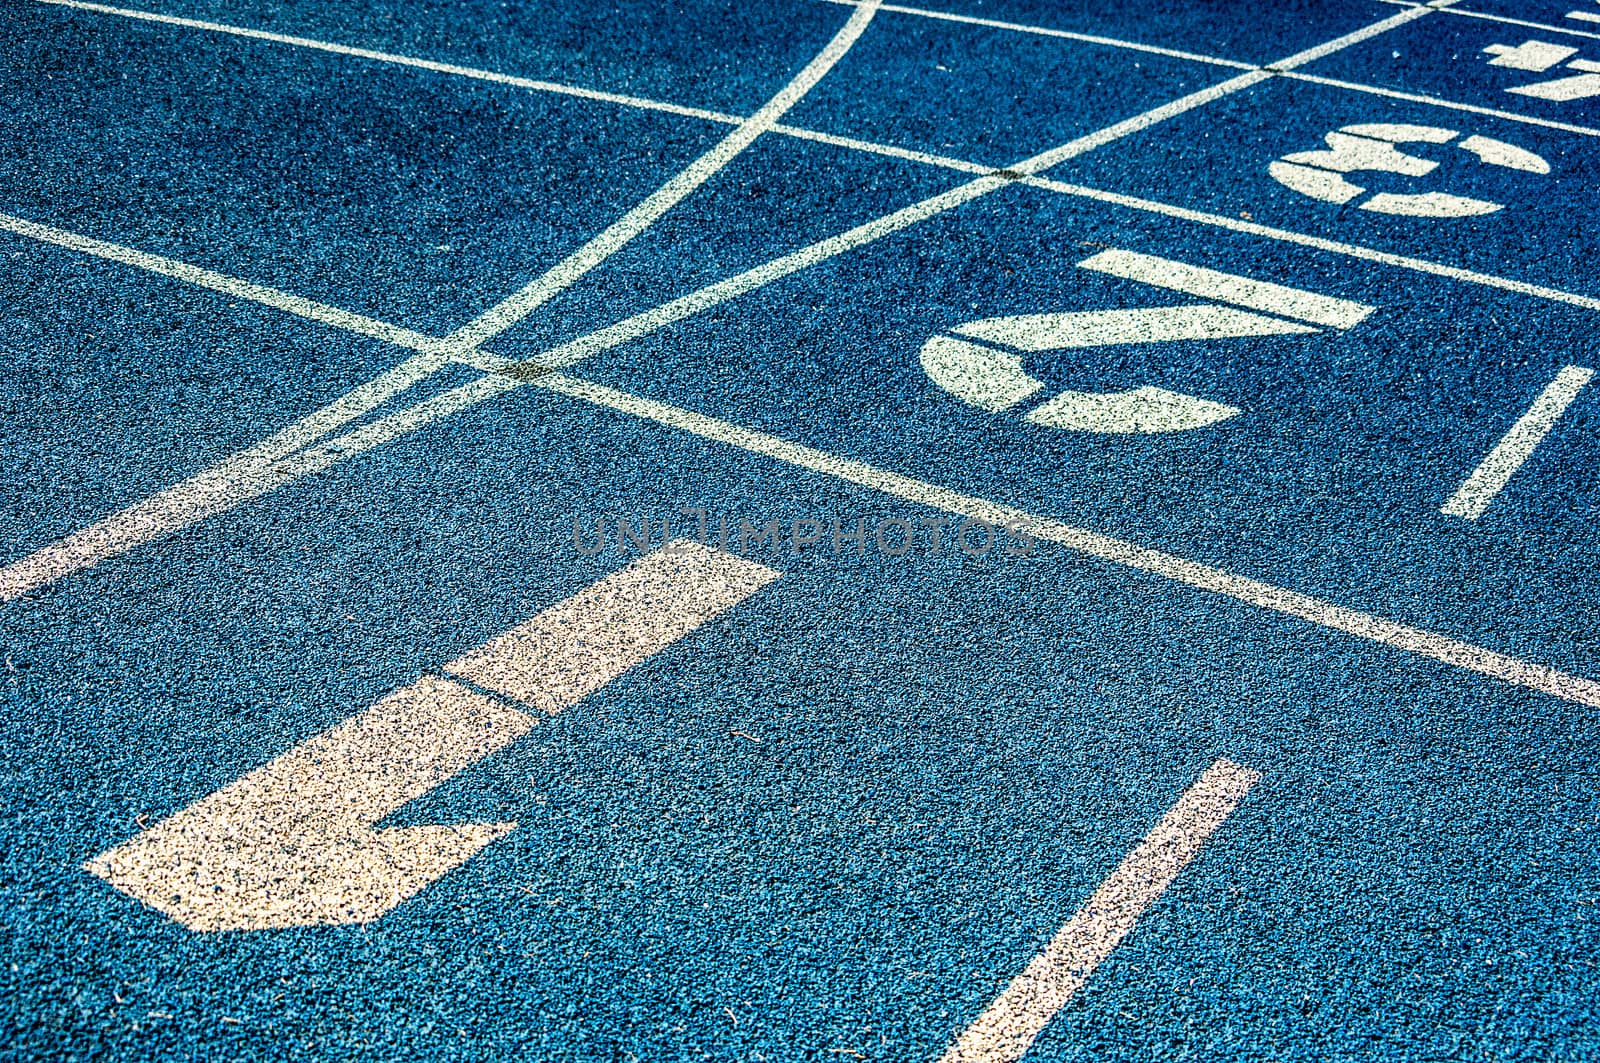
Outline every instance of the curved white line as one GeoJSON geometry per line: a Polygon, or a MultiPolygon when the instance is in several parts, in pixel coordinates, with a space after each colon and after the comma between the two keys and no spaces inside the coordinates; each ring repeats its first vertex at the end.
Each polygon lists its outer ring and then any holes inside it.
{"type": "Polygon", "coordinates": [[[820,53],[756,113],[745,119],[721,141],[601,233],[519,291],[494,306],[447,337],[447,342],[459,350],[469,350],[500,335],[609,257],[660,219],[664,214],[732,161],[762,134],[770,130],[849,51],[879,9],[879,0],[863,3],[820,53]]]}

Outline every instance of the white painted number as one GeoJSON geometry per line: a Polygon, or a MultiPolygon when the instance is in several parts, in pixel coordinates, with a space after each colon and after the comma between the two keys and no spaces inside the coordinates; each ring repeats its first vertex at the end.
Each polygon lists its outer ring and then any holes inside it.
{"type": "MultiPolygon", "coordinates": [[[[1372,307],[1143,254],[1111,249],[1078,263],[1080,267],[1210,299],[1216,302],[1134,309],[1052,313],[982,319],[955,327],[952,335],[935,336],[924,345],[919,359],[925,372],[940,387],[969,404],[991,412],[1008,411],[1037,396],[1046,386],[1023,370],[1022,353],[1124,344],[1316,333],[1319,325],[1345,330],[1365,318],[1372,307]]],[[[1065,430],[1123,434],[1165,433],[1202,428],[1239,415],[1238,407],[1153,386],[1144,386],[1118,392],[1061,391],[1020,415],[1027,423],[1065,430]]]]}
{"type": "MultiPolygon", "coordinates": [[[[1326,149],[1289,154],[1269,165],[1269,174],[1278,182],[1315,200],[1346,205],[1367,193],[1364,187],[1349,180],[1343,175],[1365,171],[1420,177],[1434,172],[1439,163],[1402,152],[1395,145],[1409,143],[1446,144],[1457,138],[1457,131],[1429,126],[1380,123],[1347,126],[1325,135],[1326,149]]],[[[1384,214],[1442,218],[1488,214],[1503,209],[1503,204],[1441,192],[1409,193],[1380,192],[1357,204],[1360,209],[1384,214]]],[[[1464,138],[1456,146],[1489,165],[1537,174],[1548,174],[1550,165],[1538,155],[1502,141],[1475,135],[1464,138]]]]}
{"type": "Polygon", "coordinates": [[[368,923],[399,905],[517,826],[514,822],[376,828],[377,822],[530,731],[538,718],[571,706],[779,577],[779,572],[696,543],[671,543],[446,665],[441,676],[425,677],[85,864],[85,869],[197,932],[368,923]]]}
{"type": "MultiPolygon", "coordinates": [[[[1559,102],[1566,102],[1600,96],[1600,61],[1574,59],[1566,64],[1566,68],[1580,72],[1576,75],[1511,87],[1504,90],[1510,93],[1559,102]]],[[[1516,47],[1496,43],[1485,48],[1484,53],[1494,56],[1488,65],[1529,72],[1544,72],[1572,58],[1580,50],[1576,47],[1530,40],[1516,47]]],[[[1571,17],[1582,17],[1584,13],[1574,13],[1571,17]]]]}

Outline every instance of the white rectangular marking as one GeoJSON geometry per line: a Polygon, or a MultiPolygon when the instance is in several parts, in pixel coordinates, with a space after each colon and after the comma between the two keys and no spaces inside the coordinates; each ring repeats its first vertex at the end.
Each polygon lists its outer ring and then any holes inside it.
{"type": "Polygon", "coordinates": [[[461,678],[547,715],[571,706],[779,577],[774,570],[694,542],[677,541],[647,556],[445,666],[454,679],[430,675],[381,699],[365,712],[320,734],[88,862],[84,869],[196,931],[248,930],[371,922],[414,895],[517,826],[514,822],[375,828],[379,821],[531,730],[536,716],[456,681],[461,678]]]}
{"type": "Polygon", "coordinates": [[[1189,789],[1037,956],[943,1054],[939,1063],[1016,1063],[1066,1002],[1074,995],[1225,820],[1260,777],[1257,772],[1220,758],[1189,789]]]}
{"type": "Polygon", "coordinates": [[[554,713],[588,695],[776,579],[780,572],[691,540],[677,540],[449,663],[443,671],[546,713],[554,713]]]}
{"type": "Polygon", "coordinates": [[[1095,255],[1078,264],[1084,268],[1172,290],[1339,329],[1348,329],[1366,318],[1375,308],[1366,305],[1140,253],[1113,249],[1095,255]]]}
{"type": "Polygon", "coordinates": [[[1518,420],[1442,508],[1441,513],[1475,521],[1526,461],[1583,388],[1594,377],[1594,370],[1568,365],[1547,385],[1524,415],[1518,420]]]}
{"type": "Polygon", "coordinates": [[[1600,12],[1580,11],[1569,12],[1565,17],[1585,22],[1600,23],[1600,12]]]}

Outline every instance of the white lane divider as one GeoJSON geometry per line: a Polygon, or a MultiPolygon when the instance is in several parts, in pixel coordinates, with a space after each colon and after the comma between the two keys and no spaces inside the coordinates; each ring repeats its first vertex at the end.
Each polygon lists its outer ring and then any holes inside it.
{"type": "Polygon", "coordinates": [[[1046,946],[944,1053],[939,1063],[1017,1063],[1065,1003],[1078,991],[1227,818],[1261,776],[1257,772],[1220,758],[1200,777],[1046,946]]]}
{"type": "Polygon", "coordinates": [[[538,717],[566,709],[780,577],[777,571],[692,541],[674,541],[444,666],[441,671],[387,696],[354,718],[301,743],[285,754],[85,864],[85,869],[195,931],[249,930],[371,922],[410,898],[517,825],[511,822],[376,828],[382,819],[530,731],[538,717]]]}
{"type": "Polygon", "coordinates": [[[1595,375],[1595,370],[1568,365],[1545,387],[1524,415],[1518,420],[1441,509],[1441,513],[1475,521],[1528,459],[1580,392],[1595,375]]]}
{"type": "MultiPolygon", "coordinates": [[[[1082,268],[1247,308],[1239,309],[1214,303],[1022,315],[969,321],[927,341],[920,352],[920,365],[935,384],[964,402],[990,412],[1005,412],[1034,397],[1046,386],[1023,370],[1022,353],[1129,344],[1318,333],[1317,324],[1345,330],[1368,317],[1373,307],[1145,254],[1111,249],[1078,263],[1082,268]]],[[[1201,428],[1239,415],[1240,408],[1148,385],[1117,392],[1103,393],[1065,390],[1020,416],[1027,423],[1064,430],[1124,434],[1167,433],[1201,428]]]]}

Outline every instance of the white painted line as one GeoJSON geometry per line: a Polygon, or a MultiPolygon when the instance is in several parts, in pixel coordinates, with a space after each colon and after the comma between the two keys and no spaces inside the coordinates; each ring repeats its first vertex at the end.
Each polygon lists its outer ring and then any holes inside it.
{"type": "Polygon", "coordinates": [[[1455,8],[1448,8],[1445,13],[1453,15],[1541,30],[1566,34],[1566,35],[1600,40],[1600,34],[1574,29],[1570,27],[1530,21],[1511,17],[1455,8]]]}
{"type": "Polygon", "coordinates": [[[1436,97],[1410,93],[1296,72],[1284,72],[1281,76],[1296,80],[1379,96],[1470,113],[1587,136],[1600,137],[1600,129],[1531,116],[1497,109],[1455,102],[1436,97]]]}
{"type": "Polygon", "coordinates": [[[531,379],[534,386],[639,417],[910,502],[1002,526],[1025,526],[1034,536],[1106,562],[1157,575],[1188,586],[1476,673],[1591,707],[1600,707],[1600,682],[1342,606],[1307,595],[943,487],[708,416],[559,373],[551,373],[531,379]]]}
{"type": "Polygon", "coordinates": [[[1137,922],[1195,856],[1261,777],[1258,772],[1220,758],[1197,780],[1035,958],[941,1056],[940,1063],[1017,1063],[1054,1017],[1133,928],[1137,922]]]}
{"type": "MultiPolygon", "coordinates": [[[[883,4],[882,11],[1041,36],[1051,37],[1136,51],[1208,64],[1248,70],[1257,69],[1255,64],[1155,46],[1137,42],[1032,25],[1020,24],[895,4],[883,4]]],[[[865,0],[825,0],[835,4],[857,5],[865,0]]]]}
{"type": "Polygon", "coordinates": [[[1070,159],[1146,129],[1174,117],[1269,79],[1272,75],[1264,70],[1255,70],[1240,75],[1157,107],[1034,156],[1010,167],[1012,171],[1033,176],[1070,159]]]}
{"type": "MultiPolygon", "coordinates": [[[[824,261],[897,232],[1011,183],[1006,177],[986,176],[816,243],[559,346],[522,363],[530,367],[560,368],[653,332],[824,261]]],[[[463,361],[473,357],[476,352],[462,355],[463,361]]]]}
{"type": "Polygon", "coordinates": [[[405,66],[437,73],[505,85],[523,89],[672,114],[725,124],[735,125],[744,120],[737,116],[640,97],[611,93],[386,52],[214,22],[179,17],[76,0],[36,0],[41,3],[83,11],[222,34],[309,49],[349,57],[405,66]]]}
{"type": "Polygon", "coordinates": [[[0,230],[81,253],[130,266],[230,296],[269,306],[296,316],[414,350],[428,352],[440,350],[442,345],[436,338],[268,287],[252,283],[196,266],[44,225],[6,214],[0,214],[0,230]]]}
{"type": "Polygon", "coordinates": [[[262,441],[179,483],[0,568],[0,601],[13,599],[206,518],[220,514],[293,481],[309,472],[327,468],[356,449],[341,455],[327,454],[324,460],[285,460],[307,445],[368,412],[449,363],[443,355],[427,354],[413,357],[262,441]]]}
{"type": "Polygon", "coordinates": [[[444,672],[550,715],[570,706],[778,579],[781,572],[690,540],[676,540],[444,666],[444,672]]]}
{"type": "Polygon", "coordinates": [[[1339,329],[1349,329],[1369,316],[1374,308],[1366,305],[1153,256],[1112,248],[1078,263],[1080,267],[1163,288],[1339,329]]]}
{"type": "Polygon", "coordinates": [[[1531,405],[1441,509],[1441,513],[1471,520],[1478,519],[1550,431],[1582,389],[1595,375],[1595,370],[1566,365],[1542,391],[1531,405]]]}
{"type": "Polygon", "coordinates": [[[903,160],[975,175],[994,174],[1001,167],[964,160],[802,128],[780,124],[773,127],[773,132],[790,137],[903,160]]]}
{"type": "Polygon", "coordinates": [[[1277,228],[1226,216],[1040,177],[1030,177],[1021,182],[1034,187],[1279,241],[1422,273],[1594,310],[1600,310],[1600,298],[1594,297],[1475,271],[1277,228]]]}
{"type": "MultiPolygon", "coordinates": [[[[537,717],[450,679],[427,676],[90,861],[84,869],[196,931],[253,930],[372,922],[454,869],[517,824],[485,823],[376,829],[379,821],[530,731],[537,717]]],[[[776,571],[696,543],[677,542],[658,550],[451,663],[444,671],[517,699],[541,714],[564,710],[742,601],[779,576],[776,571]]]]}
{"type": "Polygon", "coordinates": [[[867,0],[854,10],[849,19],[827,45],[758,111],[735,128],[725,138],[575,252],[530,283],[457,330],[447,338],[453,349],[466,350],[482,345],[508,329],[618,251],[732,161],[804,97],[851,48],[877,12],[879,0],[867,0]]]}
{"type": "Polygon", "coordinates": [[[1600,12],[1579,10],[1568,12],[1565,17],[1580,21],[1595,23],[1600,23],[1600,12]]]}
{"type": "Polygon", "coordinates": [[[1298,53],[1284,60],[1268,64],[1266,69],[1276,72],[1286,72],[1316,61],[1343,49],[1368,40],[1443,8],[1454,0],[1436,0],[1432,3],[1403,11],[1391,17],[1298,53]]]}

